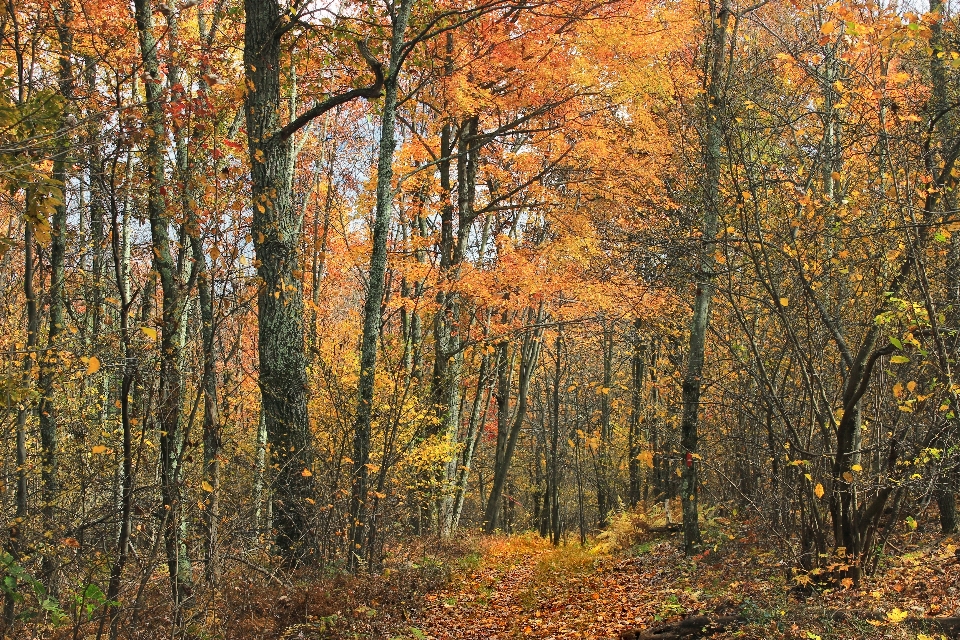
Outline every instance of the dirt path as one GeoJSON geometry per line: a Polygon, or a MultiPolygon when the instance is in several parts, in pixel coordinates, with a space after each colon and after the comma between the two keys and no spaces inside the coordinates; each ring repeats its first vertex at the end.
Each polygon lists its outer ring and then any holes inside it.
{"type": "Polygon", "coordinates": [[[492,544],[485,552],[483,565],[467,572],[463,579],[449,589],[429,597],[428,607],[418,627],[427,637],[439,640],[500,640],[510,638],[615,638],[618,631],[658,618],[662,619],[696,607],[695,597],[669,585],[679,577],[674,571],[664,571],[661,567],[682,565],[682,557],[666,544],[656,547],[659,568],[648,567],[636,558],[616,561],[600,558],[575,547],[554,548],[535,539],[512,540],[492,544]]]}
{"type": "Polygon", "coordinates": [[[924,616],[960,615],[960,558],[954,559],[955,546],[949,540],[931,539],[856,588],[832,589],[802,598],[788,589],[784,560],[756,543],[755,538],[744,538],[692,559],[683,558],[677,540],[655,539],[633,548],[630,555],[602,557],[575,546],[554,548],[534,537],[486,540],[480,554],[467,559],[460,576],[444,590],[429,596],[404,638],[443,640],[503,640],[517,638],[567,639],[578,638],[614,639],[625,629],[650,627],[696,613],[708,615],[734,607],[748,621],[736,630],[712,636],[716,638],[753,638],[759,640],[825,638],[936,638],[924,627],[897,624],[898,615],[924,616]],[[832,611],[879,612],[872,620],[854,617],[838,621],[832,611]]]}

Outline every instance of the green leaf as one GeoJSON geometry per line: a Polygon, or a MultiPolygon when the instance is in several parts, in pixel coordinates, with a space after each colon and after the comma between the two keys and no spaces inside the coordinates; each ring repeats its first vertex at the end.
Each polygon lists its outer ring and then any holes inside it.
{"type": "Polygon", "coordinates": [[[895,355],[890,358],[890,362],[894,364],[900,364],[909,363],[910,361],[909,357],[904,356],[900,355],[895,355]]]}
{"type": "Polygon", "coordinates": [[[891,336],[890,339],[890,343],[899,350],[903,350],[903,346],[902,343],[898,338],[891,336]]]}

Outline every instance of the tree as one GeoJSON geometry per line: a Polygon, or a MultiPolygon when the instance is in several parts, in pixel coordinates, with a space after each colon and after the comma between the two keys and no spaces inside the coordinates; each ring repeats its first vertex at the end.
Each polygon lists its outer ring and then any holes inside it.
{"type": "Polygon", "coordinates": [[[381,66],[361,44],[359,48],[376,79],[368,86],[335,94],[281,125],[282,103],[283,36],[298,26],[300,16],[287,14],[276,0],[245,0],[244,65],[247,88],[244,105],[251,167],[253,219],[252,231],[258,263],[257,272],[262,283],[258,296],[258,321],[261,403],[274,476],[273,481],[274,518],[277,547],[292,559],[303,559],[310,554],[310,541],[303,539],[307,532],[306,500],[312,493],[313,448],[307,409],[307,386],[302,281],[294,274],[301,271],[299,251],[300,222],[292,205],[293,135],[317,117],[355,98],[376,99],[384,89],[385,79],[381,66]]]}

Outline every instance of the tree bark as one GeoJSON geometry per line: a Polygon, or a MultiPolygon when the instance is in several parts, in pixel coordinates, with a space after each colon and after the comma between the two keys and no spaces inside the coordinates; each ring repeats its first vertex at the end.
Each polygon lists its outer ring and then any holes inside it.
{"type": "Polygon", "coordinates": [[[299,276],[301,221],[292,203],[293,151],[291,136],[315,118],[354,98],[378,98],[383,84],[382,70],[362,46],[361,51],[377,77],[374,85],[334,95],[280,126],[282,53],[281,40],[289,25],[287,11],[275,0],[245,0],[244,62],[247,87],[244,104],[251,168],[253,211],[252,231],[260,283],[258,294],[258,327],[261,403],[274,477],[272,496],[277,549],[290,561],[297,564],[311,554],[306,499],[312,495],[313,440],[308,421],[308,383],[306,368],[303,286],[299,276]]]}
{"type": "Polygon", "coordinates": [[[354,459],[350,514],[351,514],[348,557],[348,568],[357,571],[362,560],[366,537],[367,513],[368,471],[377,355],[387,263],[387,243],[393,203],[393,159],[396,146],[395,131],[399,75],[405,34],[414,0],[400,0],[392,15],[389,67],[384,80],[384,101],[381,124],[377,174],[375,217],[372,233],[372,250],[363,315],[357,407],[353,447],[354,459]]]}
{"type": "Polygon", "coordinates": [[[166,131],[158,50],[159,43],[154,34],[153,5],[152,0],[135,0],[135,12],[142,62],[147,75],[144,84],[149,135],[145,155],[147,167],[147,207],[153,247],[153,267],[158,276],[162,293],[160,356],[160,389],[157,409],[160,432],[160,483],[164,540],[174,606],[178,607],[192,591],[192,571],[182,535],[181,474],[181,455],[183,447],[182,402],[182,336],[181,327],[187,292],[173,254],[164,194],[165,184],[165,149],[166,131]]]}
{"type": "Polygon", "coordinates": [[[726,69],[727,34],[731,15],[730,0],[723,0],[718,10],[714,2],[710,3],[711,35],[706,80],[706,93],[704,109],[706,131],[704,148],[703,213],[701,232],[701,243],[697,279],[697,287],[691,322],[687,367],[682,386],[681,452],[683,456],[681,482],[681,492],[685,551],[689,556],[701,543],[698,502],[699,409],[706,340],[710,319],[710,310],[714,287],[713,281],[714,261],[713,255],[720,209],[720,177],[722,141],[723,82],[726,69]]]}
{"type": "MultiPolygon", "coordinates": [[[[937,130],[940,138],[941,156],[948,151],[950,144],[950,139],[956,136],[955,125],[956,117],[947,113],[950,108],[947,90],[948,86],[944,61],[947,50],[941,19],[931,24],[931,39],[932,53],[930,61],[931,67],[933,117],[939,118],[941,126],[937,130]]],[[[947,534],[958,532],[958,526],[955,488],[956,472],[944,471],[938,479],[933,493],[938,506],[942,533],[947,534]]],[[[946,273],[947,277],[947,312],[951,327],[960,326],[960,237],[953,235],[950,240],[947,257],[946,273]]],[[[930,13],[941,15],[944,9],[942,0],[930,0],[930,13]]],[[[955,210],[956,195],[952,192],[943,194],[947,210],[955,210]]],[[[957,342],[955,338],[953,348],[949,349],[955,357],[957,342]]]]}
{"type": "Polygon", "coordinates": [[[643,443],[642,434],[644,386],[647,343],[640,335],[642,324],[639,318],[634,321],[632,369],[632,385],[630,427],[628,442],[629,468],[629,501],[631,507],[635,507],[642,499],[641,490],[643,470],[640,459],[643,443]]]}
{"type": "Polygon", "coordinates": [[[610,483],[612,436],[611,409],[610,395],[612,391],[612,365],[614,341],[614,325],[604,320],[602,334],[602,372],[600,436],[599,445],[597,453],[597,497],[599,526],[604,527],[608,523],[609,513],[612,509],[615,502],[615,497],[610,483]]]}
{"type": "Polygon", "coordinates": [[[476,392],[472,405],[471,414],[460,462],[457,472],[451,516],[450,532],[455,532],[458,526],[467,490],[469,475],[477,447],[480,440],[480,433],[484,425],[491,395],[489,375],[490,357],[488,353],[483,354],[479,368],[476,392]]]}
{"type": "MultiPolygon", "coordinates": [[[[538,327],[526,331],[520,350],[517,405],[513,419],[508,432],[498,430],[498,453],[494,471],[494,478],[484,517],[484,532],[489,533],[496,531],[500,525],[500,503],[506,483],[514,450],[525,418],[530,384],[537,365],[541,343],[542,328],[538,327]]],[[[509,406],[509,387],[501,384],[498,389],[498,406],[502,411],[509,406]]],[[[542,306],[535,316],[532,309],[528,311],[528,318],[538,325],[544,319],[542,306]]],[[[504,419],[504,413],[500,413],[500,419],[504,419]]],[[[504,363],[497,366],[510,366],[504,363]]],[[[505,376],[501,376],[499,380],[503,381],[505,376]]]]}
{"type": "MultiPolygon", "coordinates": [[[[58,341],[64,329],[66,300],[64,294],[65,275],[66,227],[66,205],[64,196],[55,207],[51,222],[49,316],[47,350],[41,359],[39,385],[40,389],[39,422],[41,445],[42,509],[44,537],[52,547],[45,550],[42,565],[43,581],[49,597],[56,599],[58,595],[59,557],[55,548],[58,540],[56,510],[59,491],[58,477],[58,424],[56,412],[54,386],[57,372],[60,368],[58,341]]],[[[68,156],[71,140],[70,126],[72,110],[70,102],[73,98],[73,36],[72,29],[73,9],[70,0],[60,2],[60,14],[57,19],[57,30],[60,44],[59,91],[65,102],[58,137],[52,177],[64,192],[66,188],[68,156]]]]}

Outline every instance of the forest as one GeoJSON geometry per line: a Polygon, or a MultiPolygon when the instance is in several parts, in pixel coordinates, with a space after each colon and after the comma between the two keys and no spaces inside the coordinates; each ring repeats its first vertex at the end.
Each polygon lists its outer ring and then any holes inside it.
{"type": "Polygon", "coordinates": [[[946,0],[372,0],[1,0],[0,23],[0,627],[5,638],[613,638],[943,638],[960,636],[960,559],[956,499],[960,484],[960,256],[960,11],[946,0]]]}

